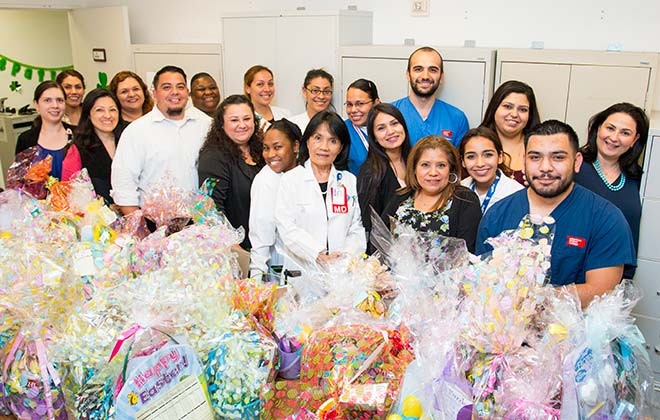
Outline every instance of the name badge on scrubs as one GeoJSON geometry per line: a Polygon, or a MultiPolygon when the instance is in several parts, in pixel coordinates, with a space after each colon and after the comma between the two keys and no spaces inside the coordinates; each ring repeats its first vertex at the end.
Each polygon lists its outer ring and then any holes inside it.
{"type": "Polygon", "coordinates": [[[331,190],[331,197],[332,209],[333,213],[337,213],[344,214],[348,213],[348,200],[346,188],[343,186],[336,187],[338,188],[332,187],[331,190]]]}

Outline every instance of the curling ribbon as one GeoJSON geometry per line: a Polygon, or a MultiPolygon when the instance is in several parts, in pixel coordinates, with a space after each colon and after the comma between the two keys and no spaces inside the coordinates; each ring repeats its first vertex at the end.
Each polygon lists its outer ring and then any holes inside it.
{"type": "Polygon", "coordinates": [[[142,328],[139,324],[135,324],[121,332],[117,338],[116,343],[112,351],[108,362],[112,361],[121,348],[124,342],[135,335],[142,328]]]}

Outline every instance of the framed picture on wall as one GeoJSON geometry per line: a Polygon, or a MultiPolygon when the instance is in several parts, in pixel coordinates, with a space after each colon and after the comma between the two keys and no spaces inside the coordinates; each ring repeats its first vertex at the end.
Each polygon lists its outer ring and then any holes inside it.
{"type": "Polygon", "coordinates": [[[92,51],[93,61],[98,62],[106,62],[106,49],[94,48],[92,51]]]}

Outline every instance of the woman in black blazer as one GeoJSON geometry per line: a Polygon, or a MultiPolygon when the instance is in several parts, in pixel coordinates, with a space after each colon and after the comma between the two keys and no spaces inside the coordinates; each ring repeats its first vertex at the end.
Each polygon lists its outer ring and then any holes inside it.
{"type": "Polygon", "coordinates": [[[234,228],[243,227],[246,236],[239,246],[248,251],[251,247],[248,235],[250,207],[250,191],[253,179],[263,166],[261,132],[256,123],[256,117],[253,106],[249,99],[243,95],[231,95],[221,103],[214,117],[212,126],[200,151],[198,162],[198,171],[200,186],[210,177],[215,183],[212,192],[212,197],[218,210],[223,212],[234,228]]]}

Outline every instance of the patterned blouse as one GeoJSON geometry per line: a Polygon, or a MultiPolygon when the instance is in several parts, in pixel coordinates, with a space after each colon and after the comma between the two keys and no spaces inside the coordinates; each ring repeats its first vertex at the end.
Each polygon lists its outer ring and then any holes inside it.
{"type": "Polygon", "coordinates": [[[419,210],[414,207],[414,198],[412,195],[402,203],[397,210],[395,216],[398,221],[409,225],[417,231],[425,232],[432,231],[444,235],[448,235],[449,231],[449,218],[448,211],[452,205],[452,199],[448,200],[445,206],[433,212],[426,212],[419,210]]]}

